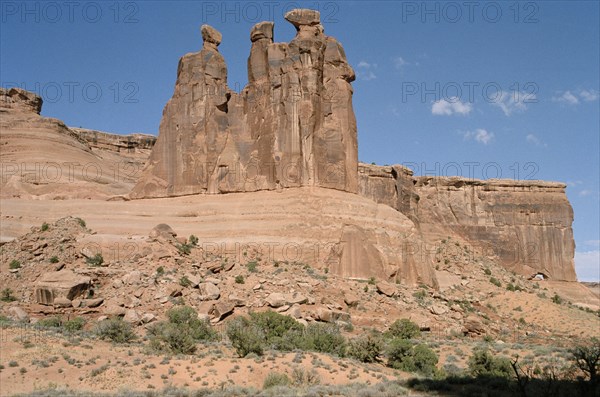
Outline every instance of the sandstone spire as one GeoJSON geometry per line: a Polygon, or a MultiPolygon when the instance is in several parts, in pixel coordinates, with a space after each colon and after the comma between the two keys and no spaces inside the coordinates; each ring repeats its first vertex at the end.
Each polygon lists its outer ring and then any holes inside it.
{"type": "Polygon", "coordinates": [[[164,109],[158,140],[142,177],[131,193],[132,198],[176,196],[188,194],[238,192],[305,186],[318,186],[356,193],[358,189],[357,132],[352,103],[352,88],[350,84],[354,79],[354,72],[347,62],[343,48],[334,38],[325,35],[318,12],[313,10],[292,10],[284,16],[298,31],[291,43],[273,43],[273,22],[260,22],[251,29],[250,38],[252,45],[248,62],[248,84],[239,95],[227,88],[227,71],[225,63],[217,48],[223,37],[212,26],[202,25],[203,48],[200,52],[185,55],[180,61],[174,95],[164,109]]]}

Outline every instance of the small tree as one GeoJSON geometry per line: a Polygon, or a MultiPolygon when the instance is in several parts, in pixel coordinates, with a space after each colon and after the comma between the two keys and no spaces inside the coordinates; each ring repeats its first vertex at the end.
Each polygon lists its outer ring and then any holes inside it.
{"type": "Polygon", "coordinates": [[[600,341],[596,338],[592,338],[590,342],[584,345],[578,345],[571,349],[570,352],[577,367],[589,377],[591,385],[595,385],[599,380],[600,370],[600,341]]]}

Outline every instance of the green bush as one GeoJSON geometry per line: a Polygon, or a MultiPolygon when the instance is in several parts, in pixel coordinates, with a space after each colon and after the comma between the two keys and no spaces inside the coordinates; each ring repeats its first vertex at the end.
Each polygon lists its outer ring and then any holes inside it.
{"type": "Polygon", "coordinates": [[[417,324],[408,319],[399,319],[394,322],[390,327],[386,333],[386,335],[392,338],[409,339],[415,338],[421,336],[420,328],[417,324]]]}
{"type": "Polygon", "coordinates": [[[239,357],[244,357],[250,353],[254,353],[258,355],[262,355],[264,350],[264,346],[266,342],[264,334],[261,329],[251,323],[250,319],[245,317],[239,317],[229,322],[226,331],[227,336],[235,349],[239,357]]]}
{"type": "Polygon", "coordinates": [[[197,245],[199,241],[198,237],[197,237],[194,235],[190,235],[188,239],[188,243],[193,246],[197,246],[197,245]]]}
{"type": "Polygon", "coordinates": [[[557,294],[555,293],[553,297],[552,298],[552,302],[559,305],[563,303],[563,299],[557,294]]]}
{"type": "Polygon", "coordinates": [[[263,389],[266,389],[277,386],[288,386],[291,382],[288,376],[284,373],[270,372],[265,379],[263,383],[263,389]]]}
{"type": "Polygon", "coordinates": [[[21,268],[21,264],[19,260],[14,259],[10,262],[9,267],[11,269],[17,269],[21,268]]]}
{"type": "Polygon", "coordinates": [[[189,255],[191,252],[192,247],[193,249],[193,245],[188,243],[183,243],[185,244],[179,244],[178,243],[177,248],[180,254],[185,255],[189,255]]]}
{"type": "Polygon", "coordinates": [[[492,273],[490,269],[489,268],[485,268],[484,271],[485,274],[487,275],[491,275],[492,273]]]}
{"type": "Polygon", "coordinates": [[[58,263],[59,261],[58,257],[56,256],[52,256],[49,260],[49,262],[55,264],[53,263],[58,263]]]}
{"type": "Polygon", "coordinates": [[[105,262],[101,253],[98,253],[94,255],[94,256],[86,258],[86,263],[91,266],[100,266],[105,262]]]}
{"type": "Polygon", "coordinates": [[[104,320],[96,324],[94,328],[94,332],[100,339],[107,340],[117,343],[128,343],[134,340],[136,337],[130,324],[119,318],[113,318],[111,319],[104,320]]]}
{"type": "Polygon", "coordinates": [[[409,372],[415,372],[429,376],[435,373],[438,358],[434,351],[425,345],[421,344],[415,345],[408,340],[402,339],[393,339],[390,343],[387,350],[388,361],[387,365],[393,368],[409,372]]]}
{"type": "Polygon", "coordinates": [[[179,284],[183,287],[187,287],[191,286],[192,283],[191,282],[187,276],[182,276],[179,281],[179,284]]]}
{"type": "Polygon", "coordinates": [[[243,275],[239,275],[235,277],[235,283],[240,284],[244,284],[245,282],[244,276],[243,275]]]}
{"type": "Polygon", "coordinates": [[[53,317],[49,317],[40,319],[36,324],[38,327],[47,328],[58,328],[62,326],[62,320],[60,317],[54,316],[53,317]]]}
{"type": "Polygon", "coordinates": [[[12,295],[13,291],[9,288],[4,288],[0,293],[0,300],[6,302],[12,302],[17,300],[17,298],[12,295]]]}
{"type": "Polygon", "coordinates": [[[84,326],[86,322],[84,318],[80,317],[76,317],[72,319],[67,321],[66,321],[62,324],[64,329],[68,332],[73,332],[81,330],[84,326]]]}
{"type": "Polygon", "coordinates": [[[85,228],[86,226],[86,222],[82,219],[78,217],[74,219],[79,223],[80,226],[85,228]]]}
{"type": "Polygon", "coordinates": [[[325,323],[311,323],[306,328],[303,335],[300,348],[307,350],[333,354],[340,356],[344,356],[346,349],[346,340],[341,334],[338,327],[334,325],[325,323]]]}
{"type": "Polygon", "coordinates": [[[266,311],[262,312],[258,312],[250,313],[250,321],[261,330],[265,336],[267,342],[271,342],[275,338],[281,338],[288,332],[292,330],[301,331],[304,327],[291,317],[272,311],[266,311]]]}
{"type": "Polygon", "coordinates": [[[354,339],[349,343],[348,350],[348,355],[362,362],[371,363],[378,361],[378,357],[381,353],[383,348],[383,342],[378,336],[366,335],[354,339]]]}
{"type": "Polygon", "coordinates": [[[509,359],[501,357],[495,357],[486,349],[476,349],[468,361],[468,369],[470,374],[475,377],[481,376],[488,377],[499,377],[510,378],[513,372],[509,359]]]}
{"type": "Polygon", "coordinates": [[[192,354],[197,350],[196,342],[190,334],[182,331],[177,325],[166,322],[160,322],[149,328],[148,333],[150,342],[149,342],[151,349],[157,352],[170,352],[176,354],[192,354]]]}
{"type": "Polygon", "coordinates": [[[48,223],[44,222],[41,227],[41,231],[44,232],[48,230],[49,228],[49,227],[48,223]]]}
{"type": "Polygon", "coordinates": [[[191,354],[195,352],[197,347],[197,342],[217,339],[217,335],[208,322],[199,319],[196,311],[192,308],[188,306],[179,306],[171,309],[167,311],[167,315],[168,321],[163,321],[156,324],[149,328],[148,333],[150,341],[150,347],[156,351],[165,352],[169,352],[177,354],[191,354]]]}
{"type": "Polygon", "coordinates": [[[251,261],[246,264],[246,266],[248,271],[253,273],[257,271],[257,262],[255,261],[251,261]]]}
{"type": "Polygon", "coordinates": [[[497,279],[494,277],[490,277],[489,281],[493,284],[497,286],[497,287],[501,287],[501,282],[497,279]]]}

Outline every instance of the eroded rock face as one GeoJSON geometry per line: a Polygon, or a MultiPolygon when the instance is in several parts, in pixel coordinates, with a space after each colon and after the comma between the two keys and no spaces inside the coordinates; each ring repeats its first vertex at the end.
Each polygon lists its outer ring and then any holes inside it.
{"type": "Polygon", "coordinates": [[[32,112],[39,115],[42,107],[42,98],[34,93],[18,88],[4,89],[6,88],[0,88],[0,111],[5,111],[9,110],[14,111],[21,111],[27,113],[32,112]]]}
{"type": "Polygon", "coordinates": [[[56,302],[60,303],[60,300],[69,301],[70,307],[70,301],[82,295],[91,285],[91,278],[86,276],[79,275],[67,270],[57,272],[45,273],[36,284],[35,291],[36,301],[41,304],[46,305],[52,305],[56,302]]]}
{"type": "Polygon", "coordinates": [[[174,95],[165,107],[160,127],[160,134],[142,177],[131,193],[131,198],[162,197],[201,193],[241,192],[305,186],[317,186],[352,192],[358,192],[356,123],[352,106],[352,82],[355,77],[342,47],[335,39],[324,35],[318,12],[310,10],[291,10],[285,18],[296,27],[297,35],[290,43],[273,43],[273,22],[261,22],[253,27],[250,34],[252,45],[248,62],[248,84],[239,95],[227,87],[227,68],[218,48],[222,35],[209,25],[202,26],[203,48],[200,52],[185,55],[180,61],[174,95]]]}
{"type": "Polygon", "coordinates": [[[394,208],[413,220],[425,240],[427,247],[415,247],[421,252],[435,250],[436,244],[450,236],[461,240],[484,255],[496,259],[506,268],[526,276],[542,273],[555,280],[577,281],[574,266],[573,211],[565,193],[566,186],[561,183],[538,181],[492,180],[485,181],[456,177],[413,177],[411,171],[401,166],[379,166],[359,164],[359,194],[394,208]]]}

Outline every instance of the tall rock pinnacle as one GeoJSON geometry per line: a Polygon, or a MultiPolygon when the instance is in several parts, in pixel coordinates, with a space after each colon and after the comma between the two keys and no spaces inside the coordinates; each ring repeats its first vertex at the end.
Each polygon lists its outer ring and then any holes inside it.
{"type": "Polygon", "coordinates": [[[238,94],[228,89],[226,64],[218,49],[223,36],[209,25],[202,25],[203,48],[200,52],[188,54],[180,59],[175,92],[163,111],[158,140],[142,177],[131,193],[132,198],[177,196],[186,194],[240,192],[306,186],[318,186],[356,193],[358,189],[358,164],[356,123],[352,105],[352,88],[350,84],[354,79],[354,72],[347,62],[343,47],[333,38],[325,35],[318,11],[300,9],[291,11],[284,16],[298,31],[291,43],[273,43],[273,22],[260,22],[251,29],[250,38],[252,45],[248,62],[248,85],[238,94]]]}

